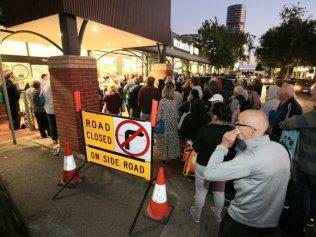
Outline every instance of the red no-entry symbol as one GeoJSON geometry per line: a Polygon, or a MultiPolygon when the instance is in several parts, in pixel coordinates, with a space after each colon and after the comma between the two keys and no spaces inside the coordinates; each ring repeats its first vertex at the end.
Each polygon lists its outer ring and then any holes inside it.
{"type": "Polygon", "coordinates": [[[144,155],[149,150],[150,146],[150,138],[148,133],[146,129],[139,123],[133,120],[124,120],[116,127],[115,136],[116,141],[121,150],[126,153],[126,154],[134,157],[138,157],[144,155]],[[140,136],[145,136],[144,148],[141,152],[135,153],[132,152],[127,149],[126,146],[131,147],[129,146],[131,142],[132,141],[137,137],[140,136]],[[119,139],[119,137],[120,131],[123,125],[129,125],[127,124],[132,124],[136,126],[137,128],[131,133],[130,133],[128,137],[124,136],[126,138],[122,143],[119,139]]]}

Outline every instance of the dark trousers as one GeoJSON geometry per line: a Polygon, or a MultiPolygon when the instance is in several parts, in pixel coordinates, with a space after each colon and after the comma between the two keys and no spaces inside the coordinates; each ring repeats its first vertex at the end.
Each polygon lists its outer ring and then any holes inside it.
{"type": "Polygon", "coordinates": [[[299,233],[303,233],[306,221],[310,218],[315,218],[316,216],[316,176],[310,175],[304,172],[299,170],[298,174],[299,192],[299,199],[301,205],[299,209],[300,211],[298,219],[297,217],[299,229],[299,233]]]}
{"type": "Polygon", "coordinates": [[[15,104],[10,104],[11,113],[12,117],[14,130],[20,129],[20,122],[21,118],[20,113],[19,104],[17,103],[15,104]]]}
{"type": "Polygon", "coordinates": [[[139,119],[140,117],[140,111],[141,113],[140,108],[131,108],[130,116],[133,118],[135,118],[139,119]]]}
{"type": "Polygon", "coordinates": [[[268,237],[281,236],[276,230],[276,228],[257,228],[244,225],[236,221],[232,218],[230,217],[228,213],[227,212],[223,219],[220,226],[219,237],[268,237]]]}
{"type": "Polygon", "coordinates": [[[50,128],[51,136],[52,140],[56,141],[57,139],[58,141],[58,137],[57,126],[56,121],[55,114],[47,114],[49,124],[50,128]]]}
{"type": "Polygon", "coordinates": [[[50,129],[46,112],[34,112],[34,114],[36,118],[40,133],[42,138],[46,138],[47,136],[51,136],[51,134],[50,129]]]}

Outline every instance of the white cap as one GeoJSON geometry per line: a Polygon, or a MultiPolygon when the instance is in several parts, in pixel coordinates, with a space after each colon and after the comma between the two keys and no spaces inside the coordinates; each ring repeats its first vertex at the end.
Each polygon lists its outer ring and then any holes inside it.
{"type": "Polygon", "coordinates": [[[216,102],[214,101],[223,102],[224,100],[224,99],[222,95],[218,94],[214,94],[209,100],[211,102],[216,102]]]}

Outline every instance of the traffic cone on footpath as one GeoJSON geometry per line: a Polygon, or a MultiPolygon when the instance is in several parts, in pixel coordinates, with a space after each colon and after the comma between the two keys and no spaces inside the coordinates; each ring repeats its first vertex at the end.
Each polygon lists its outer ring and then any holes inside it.
{"type": "Polygon", "coordinates": [[[147,207],[147,214],[146,216],[154,220],[165,224],[168,222],[171,212],[171,210],[167,200],[166,188],[166,184],[163,167],[159,167],[158,174],[151,201],[149,203],[147,207]]]}
{"type": "Polygon", "coordinates": [[[65,143],[64,149],[65,151],[64,158],[64,162],[63,171],[59,185],[63,185],[66,184],[72,177],[72,180],[66,185],[71,187],[75,186],[81,182],[81,179],[79,175],[79,171],[78,173],[76,169],[76,164],[74,158],[72,149],[68,143],[65,143]]]}

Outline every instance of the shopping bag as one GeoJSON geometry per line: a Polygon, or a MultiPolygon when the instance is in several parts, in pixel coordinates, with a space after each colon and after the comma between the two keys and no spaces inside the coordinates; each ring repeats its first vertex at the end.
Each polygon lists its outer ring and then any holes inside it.
{"type": "Polygon", "coordinates": [[[160,118],[157,122],[157,126],[155,128],[155,133],[158,134],[163,134],[165,131],[165,125],[163,120],[161,119],[160,118]]]}
{"type": "Polygon", "coordinates": [[[283,130],[279,141],[282,145],[284,145],[287,150],[288,150],[291,160],[297,160],[298,158],[299,137],[299,131],[295,130],[283,130]]]}
{"type": "Polygon", "coordinates": [[[187,176],[191,174],[194,174],[195,170],[195,169],[197,154],[193,149],[186,149],[183,154],[183,159],[184,163],[183,174],[185,176],[187,176]]]}

